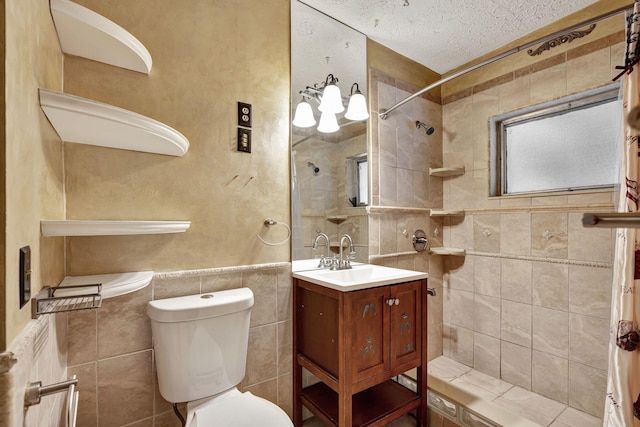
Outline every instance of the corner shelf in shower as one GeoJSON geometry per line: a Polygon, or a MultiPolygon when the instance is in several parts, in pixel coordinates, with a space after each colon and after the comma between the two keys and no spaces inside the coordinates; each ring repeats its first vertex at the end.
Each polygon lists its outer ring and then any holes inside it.
{"type": "Polygon", "coordinates": [[[329,221],[336,224],[340,224],[348,219],[348,216],[346,215],[329,215],[325,218],[329,221]]]}
{"type": "Polygon", "coordinates": [[[445,247],[433,247],[429,249],[429,250],[431,254],[436,255],[462,256],[466,256],[466,251],[465,249],[445,247]]]}
{"type": "Polygon", "coordinates": [[[454,216],[464,216],[464,210],[445,210],[431,209],[430,212],[430,216],[433,217],[454,216]]]}
{"type": "Polygon", "coordinates": [[[42,236],[48,237],[59,236],[91,236],[124,235],[165,234],[185,232],[190,226],[191,221],[144,221],[108,220],[41,220],[41,230],[42,236]]]}
{"type": "Polygon", "coordinates": [[[105,147],[176,156],[183,156],[189,150],[189,142],[186,137],[174,129],[162,123],[147,117],[121,108],[80,97],[39,88],[40,104],[42,109],[62,140],[66,142],[93,145],[105,147]]]}
{"type": "Polygon", "coordinates": [[[59,41],[63,52],[119,67],[147,74],[151,72],[152,64],[151,55],[141,42],[126,30],[103,16],[69,0],[50,0],[50,7],[59,41]]]}
{"type": "Polygon", "coordinates": [[[429,168],[429,175],[434,176],[443,177],[447,177],[464,175],[465,171],[465,167],[454,167],[452,168],[429,168]]]}

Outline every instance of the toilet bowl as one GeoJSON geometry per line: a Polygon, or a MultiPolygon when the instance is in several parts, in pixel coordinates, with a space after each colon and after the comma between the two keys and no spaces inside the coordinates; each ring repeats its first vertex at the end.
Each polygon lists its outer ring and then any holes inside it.
{"type": "Polygon", "coordinates": [[[216,427],[220,426],[229,427],[275,427],[294,426],[287,414],[268,400],[258,397],[249,392],[242,393],[235,388],[211,399],[203,399],[188,403],[187,427],[216,427]]]}
{"type": "Polygon", "coordinates": [[[160,392],[164,399],[172,403],[187,402],[187,416],[186,427],[293,427],[292,421],[284,411],[271,402],[247,392],[241,393],[237,388],[245,374],[245,370],[251,309],[253,305],[253,293],[247,287],[231,290],[152,301],[147,304],[147,314],[151,319],[154,353],[160,392]]]}

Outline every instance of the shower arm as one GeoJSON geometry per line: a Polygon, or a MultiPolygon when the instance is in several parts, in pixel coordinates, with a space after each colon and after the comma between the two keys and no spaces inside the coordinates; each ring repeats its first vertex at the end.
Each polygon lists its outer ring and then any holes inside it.
{"type": "Polygon", "coordinates": [[[633,5],[626,5],[597,16],[548,35],[508,50],[454,73],[431,84],[404,99],[387,109],[381,109],[379,113],[379,118],[383,120],[387,119],[389,114],[406,103],[439,86],[463,75],[492,63],[510,56],[521,51],[547,41],[552,40],[568,32],[577,30],[587,25],[593,24],[612,17],[629,10],[633,10],[633,5]]]}

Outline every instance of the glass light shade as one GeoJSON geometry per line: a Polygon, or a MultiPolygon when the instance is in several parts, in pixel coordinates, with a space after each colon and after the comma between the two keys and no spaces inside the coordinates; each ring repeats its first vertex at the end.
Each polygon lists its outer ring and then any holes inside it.
{"type": "Polygon", "coordinates": [[[293,122],[292,122],[294,126],[302,128],[307,128],[315,125],[316,121],[313,114],[312,108],[310,104],[304,100],[303,100],[297,105],[296,109],[293,122]]]}
{"type": "Polygon", "coordinates": [[[344,107],[342,103],[342,99],[339,87],[334,84],[329,84],[324,88],[321,102],[318,108],[321,112],[326,113],[324,112],[337,114],[344,111],[344,107]]]}
{"type": "Polygon", "coordinates": [[[354,93],[350,98],[345,118],[356,121],[364,120],[369,118],[369,114],[367,110],[366,100],[364,96],[360,93],[354,93]]]}
{"type": "Polygon", "coordinates": [[[322,112],[317,130],[323,133],[330,133],[338,131],[340,128],[338,124],[336,116],[334,113],[326,112],[322,112]]]}

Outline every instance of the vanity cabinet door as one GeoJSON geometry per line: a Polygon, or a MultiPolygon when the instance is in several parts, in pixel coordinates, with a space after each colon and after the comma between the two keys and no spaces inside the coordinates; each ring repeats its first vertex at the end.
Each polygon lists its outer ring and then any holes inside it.
{"type": "Polygon", "coordinates": [[[389,287],[385,287],[373,288],[349,293],[347,311],[349,319],[347,323],[351,335],[349,352],[353,375],[353,383],[373,377],[390,370],[389,348],[389,307],[386,303],[389,297],[389,287]]]}
{"type": "Polygon", "coordinates": [[[390,337],[391,365],[395,371],[403,371],[421,364],[422,335],[421,331],[422,319],[422,288],[420,281],[390,286],[390,297],[393,305],[390,305],[390,318],[391,328],[390,337]]]}

